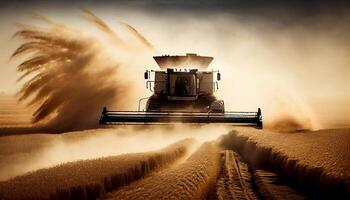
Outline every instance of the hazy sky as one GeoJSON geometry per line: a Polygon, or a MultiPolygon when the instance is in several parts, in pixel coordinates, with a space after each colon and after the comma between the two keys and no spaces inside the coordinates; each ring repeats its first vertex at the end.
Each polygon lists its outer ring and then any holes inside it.
{"type": "MultiPolygon", "coordinates": [[[[88,8],[94,11],[103,18],[108,19],[113,18],[138,24],[140,28],[149,29],[157,28],[160,25],[156,22],[163,24],[169,23],[169,27],[175,26],[171,24],[174,19],[180,19],[175,21],[180,24],[192,20],[193,24],[198,19],[212,23],[213,27],[216,26],[212,16],[221,15],[229,23],[230,20],[244,22],[253,31],[267,25],[281,31],[287,27],[307,27],[316,31],[326,31],[337,28],[338,24],[342,26],[350,22],[347,12],[349,5],[348,1],[300,1],[296,0],[290,1],[275,0],[261,1],[255,0],[251,1],[239,0],[218,0],[214,1],[206,0],[195,1],[181,0],[177,1],[173,0],[142,0],[138,1],[134,0],[106,1],[85,1],[81,0],[69,1],[35,0],[37,1],[13,0],[13,1],[0,1],[0,43],[2,48],[0,48],[0,91],[13,92],[19,89],[20,84],[16,84],[16,74],[15,69],[16,61],[10,61],[9,58],[11,54],[20,43],[19,39],[10,39],[17,29],[15,23],[36,23],[31,19],[32,13],[37,13],[69,23],[73,22],[80,23],[81,17],[80,8],[88,8]],[[146,18],[160,21],[145,22],[146,18]],[[335,25],[331,26],[334,21],[335,25]]],[[[337,33],[336,37],[346,37],[346,33],[337,33]]],[[[157,38],[149,38],[152,40],[157,40],[157,38]]]]}

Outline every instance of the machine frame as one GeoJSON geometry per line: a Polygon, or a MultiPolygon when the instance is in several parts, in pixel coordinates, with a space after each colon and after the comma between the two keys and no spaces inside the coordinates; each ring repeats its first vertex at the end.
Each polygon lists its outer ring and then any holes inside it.
{"type": "Polygon", "coordinates": [[[116,111],[108,110],[104,106],[99,122],[101,124],[107,125],[114,124],[161,124],[184,123],[230,123],[240,125],[250,125],[260,129],[263,129],[262,113],[260,108],[255,112],[247,112],[225,111],[224,100],[219,100],[214,96],[214,92],[218,90],[218,83],[221,79],[221,73],[217,70],[203,70],[209,65],[213,58],[198,56],[195,54],[188,54],[185,56],[159,56],[153,57],[162,70],[146,70],[144,77],[146,80],[146,86],[153,94],[149,97],[139,99],[138,111],[116,111]],[[141,102],[147,99],[146,109],[141,110],[141,102]],[[175,83],[171,76],[175,75],[176,78],[175,83]],[[198,67],[194,70],[192,64],[198,67]],[[154,80],[150,80],[153,73],[154,80]],[[190,69],[184,66],[192,66],[190,69]],[[187,94],[189,89],[191,94],[187,94]]]}

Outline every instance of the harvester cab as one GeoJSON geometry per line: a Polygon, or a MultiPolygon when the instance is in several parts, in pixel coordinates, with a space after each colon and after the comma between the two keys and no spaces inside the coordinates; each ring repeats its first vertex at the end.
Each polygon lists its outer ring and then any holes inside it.
{"type": "Polygon", "coordinates": [[[128,124],[141,123],[234,123],[248,125],[253,125],[258,128],[262,128],[262,117],[260,108],[255,112],[225,112],[225,108],[224,101],[216,98],[214,94],[219,88],[219,82],[222,76],[218,70],[206,70],[213,59],[212,57],[199,56],[195,54],[187,54],[184,56],[155,56],[154,58],[161,70],[146,70],[144,77],[146,80],[146,88],[150,90],[153,94],[149,97],[139,99],[138,111],[109,111],[104,107],[100,120],[100,124],[115,124],[126,123],[128,124]],[[141,110],[141,105],[146,99],[146,104],[145,108],[141,110]]]}
{"type": "Polygon", "coordinates": [[[153,71],[146,71],[144,75],[147,80],[146,87],[152,91],[153,95],[148,99],[145,111],[150,112],[164,112],[168,111],[175,112],[184,112],[219,113],[225,113],[224,102],[225,101],[219,100],[214,96],[214,92],[218,90],[218,83],[221,79],[221,75],[219,71],[215,70],[207,70],[208,66],[213,59],[212,57],[197,56],[196,54],[188,54],[185,56],[158,56],[154,57],[161,70],[153,71]]]}

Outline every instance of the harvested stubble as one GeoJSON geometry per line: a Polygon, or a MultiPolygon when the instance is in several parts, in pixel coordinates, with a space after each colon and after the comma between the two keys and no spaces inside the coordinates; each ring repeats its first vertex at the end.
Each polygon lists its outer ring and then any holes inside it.
{"type": "MultiPolygon", "coordinates": [[[[267,132],[267,133],[250,129],[249,133],[233,131],[221,138],[220,142],[223,148],[233,149],[237,152],[250,164],[271,170],[290,182],[299,186],[303,190],[307,192],[312,192],[316,195],[320,195],[320,197],[339,198],[350,198],[350,183],[349,179],[350,175],[342,173],[341,174],[331,173],[329,168],[317,166],[310,162],[305,161],[306,158],[301,159],[299,158],[303,157],[294,152],[303,152],[305,155],[305,146],[310,143],[314,142],[311,146],[323,145],[320,140],[317,144],[315,141],[306,142],[305,137],[299,138],[298,143],[287,139],[294,135],[282,135],[284,140],[282,141],[276,137],[277,134],[267,132]],[[272,146],[259,141],[259,139],[264,137],[269,138],[277,143],[280,142],[280,144],[276,146],[272,146]],[[253,134],[257,134],[255,138],[251,137],[253,134]],[[289,151],[286,147],[291,148],[289,151]],[[270,136],[264,134],[271,134],[270,136]],[[295,149],[295,151],[290,151],[295,149]]],[[[317,155],[322,155],[327,154],[327,150],[323,150],[324,152],[318,150],[317,155]]],[[[310,159],[317,154],[309,152],[310,159]]],[[[335,135],[330,135],[329,137],[335,137],[335,135]]],[[[334,147],[338,149],[342,147],[334,147]]],[[[306,134],[313,134],[311,133],[303,133],[306,134]]]]}
{"type": "Polygon", "coordinates": [[[74,200],[85,199],[95,199],[104,194],[143,177],[152,171],[167,165],[184,156],[194,142],[194,139],[185,139],[160,150],[151,152],[127,154],[90,160],[85,160],[63,164],[52,168],[43,169],[26,174],[0,183],[0,199],[6,200],[9,199],[70,199],[74,200]]]}
{"type": "Polygon", "coordinates": [[[220,158],[219,154],[220,154],[219,150],[215,143],[210,143],[208,142],[201,145],[198,150],[193,153],[186,161],[174,167],[159,172],[151,176],[122,188],[115,192],[106,195],[106,199],[144,199],[192,199],[202,199],[206,197],[214,185],[219,172],[220,158]]]}

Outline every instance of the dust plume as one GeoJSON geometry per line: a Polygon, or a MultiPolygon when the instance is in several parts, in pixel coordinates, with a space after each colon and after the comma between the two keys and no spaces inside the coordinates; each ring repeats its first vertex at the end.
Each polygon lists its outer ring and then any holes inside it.
{"type": "Polygon", "coordinates": [[[289,96],[285,93],[280,93],[281,97],[277,97],[264,104],[271,105],[264,110],[268,113],[264,116],[264,121],[265,125],[264,128],[275,131],[282,132],[293,132],[307,130],[313,130],[316,125],[315,117],[313,115],[303,103],[301,99],[296,98],[297,95],[289,96]]]}
{"type": "Polygon", "coordinates": [[[312,127],[309,119],[305,122],[306,121],[302,121],[297,117],[293,116],[288,113],[286,114],[281,116],[277,118],[271,122],[267,124],[266,128],[276,131],[283,132],[293,132],[297,131],[308,130],[312,127]]]}
{"type": "Polygon", "coordinates": [[[129,31],[135,35],[141,42],[142,43],[147,47],[151,49],[154,49],[154,46],[139,32],[133,27],[130,25],[124,22],[121,22],[121,24],[123,24],[128,30],[129,28],[129,31]]]}
{"type": "MultiPolygon", "coordinates": [[[[146,152],[162,148],[170,144],[186,138],[194,138],[200,143],[213,140],[226,133],[231,130],[231,126],[205,125],[199,125],[195,126],[187,125],[178,125],[174,126],[154,126],[150,127],[140,126],[131,126],[106,129],[96,129],[72,132],[61,134],[31,134],[0,137],[0,182],[16,176],[40,169],[52,167],[60,164],[80,160],[92,159],[115,155],[119,155],[127,153],[146,152]]],[[[194,148],[198,147],[195,144],[194,148]]]]}
{"type": "MultiPolygon", "coordinates": [[[[13,53],[12,58],[22,56],[25,60],[17,66],[17,70],[22,73],[19,82],[22,78],[25,82],[19,92],[20,101],[26,100],[29,106],[34,107],[33,124],[42,124],[52,132],[91,128],[96,127],[102,106],[111,106],[122,109],[132,88],[128,83],[124,69],[134,67],[125,57],[125,52],[130,53],[145,54],[152,51],[150,42],[145,39],[132,41],[124,40],[103,21],[90,11],[85,9],[86,19],[101,31],[96,35],[84,30],[67,26],[38,15],[34,17],[44,23],[44,27],[20,25],[21,29],[13,36],[22,38],[24,42],[13,53]]],[[[133,26],[127,25],[130,30],[131,28],[139,37],[144,38],[133,26]]]]}

